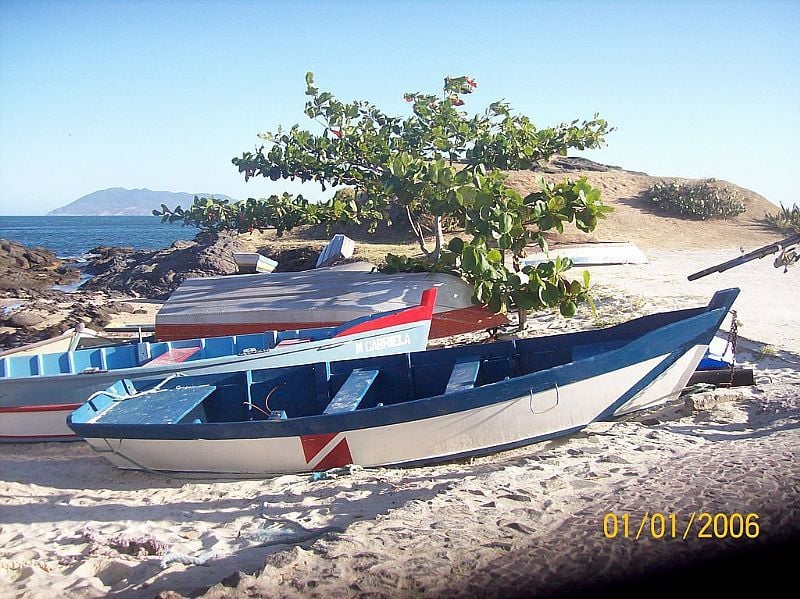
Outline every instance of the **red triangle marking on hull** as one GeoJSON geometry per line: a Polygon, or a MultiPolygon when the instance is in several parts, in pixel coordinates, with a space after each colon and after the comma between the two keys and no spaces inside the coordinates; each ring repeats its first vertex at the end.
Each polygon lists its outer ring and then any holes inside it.
{"type": "Polygon", "coordinates": [[[348,444],[346,438],[340,441],[320,462],[313,470],[322,471],[332,468],[342,467],[353,463],[352,457],[350,453],[348,444]]]}
{"type": "Polygon", "coordinates": [[[328,434],[309,435],[301,436],[301,441],[305,457],[306,463],[310,463],[319,452],[335,437],[337,433],[326,433],[328,434]]]}

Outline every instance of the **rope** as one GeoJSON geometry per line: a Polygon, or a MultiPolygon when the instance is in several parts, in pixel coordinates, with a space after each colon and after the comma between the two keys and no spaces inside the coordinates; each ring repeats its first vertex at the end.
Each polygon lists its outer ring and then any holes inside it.
{"type": "Polygon", "coordinates": [[[110,397],[115,401],[125,401],[134,398],[158,392],[169,381],[176,378],[186,376],[182,373],[178,372],[165,377],[163,380],[153,387],[147,390],[125,395],[119,395],[113,392],[106,390],[96,392],[90,396],[89,400],[98,395],[105,395],[110,397]]]}
{"type": "Polygon", "coordinates": [[[730,310],[732,319],[725,350],[724,355],[730,346],[732,353],[732,359],[730,367],[730,373],[729,386],[733,387],[735,370],[738,335],[738,323],[737,312],[734,310],[730,310]]]}
{"type": "Polygon", "coordinates": [[[264,401],[265,405],[265,409],[260,408],[259,406],[254,403],[247,401],[243,402],[243,406],[244,405],[254,408],[269,417],[272,411],[269,407],[268,403],[271,396],[276,390],[286,383],[280,383],[270,390],[267,394],[264,401]]]}

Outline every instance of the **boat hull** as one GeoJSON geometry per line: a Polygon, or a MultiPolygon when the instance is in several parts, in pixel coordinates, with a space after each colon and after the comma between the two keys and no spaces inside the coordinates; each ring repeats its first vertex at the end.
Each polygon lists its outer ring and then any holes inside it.
{"type": "MultiPolygon", "coordinates": [[[[573,433],[597,420],[605,420],[662,403],[680,392],[725,317],[736,292],[716,296],[708,308],[648,317],[607,330],[509,342],[510,353],[498,350],[480,363],[480,368],[499,363],[509,355],[517,371],[534,361],[557,360],[559,352],[569,350],[569,361],[510,377],[500,375],[486,385],[448,389],[442,394],[399,403],[376,404],[344,413],[322,413],[285,419],[229,422],[181,421],[174,424],[121,424],[112,418],[102,422],[103,407],[87,404],[70,416],[69,423],[96,449],[121,468],[250,476],[321,470],[352,464],[365,466],[416,465],[490,453],[573,433]]],[[[478,345],[408,355],[408,380],[425,386],[423,379],[442,369],[442,356],[453,356],[456,364],[481,353],[478,345]]],[[[338,369],[353,373],[369,367],[361,362],[338,369]]]]}
{"type": "Polygon", "coordinates": [[[422,320],[349,335],[272,349],[267,352],[182,363],[178,365],[150,366],[84,373],[4,379],[0,381],[0,442],[66,441],[80,439],[66,425],[66,416],[94,393],[107,388],[122,377],[135,381],[158,381],[179,371],[184,376],[215,374],[245,370],[289,366],[321,361],[353,359],[368,356],[389,355],[400,352],[424,350],[427,343],[430,320],[422,320]]]}
{"type": "MultiPolygon", "coordinates": [[[[606,408],[623,395],[663,358],[658,358],[574,383],[533,392],[528,389],[487,405],[437,416],[382,425],[282,437],[256,437],[236,439],[142,439],[86,438],[91,446],[121,468],[176,472],[190,472],[241,475],[264,475],[321,470],[353,464],[369,467],[433,463],[467,456],[491,453],[503,449],[534,443],[578,431],[601,415],[606,408]]],[[[269,423],[276,429],[282,423],[269,423]]]]}

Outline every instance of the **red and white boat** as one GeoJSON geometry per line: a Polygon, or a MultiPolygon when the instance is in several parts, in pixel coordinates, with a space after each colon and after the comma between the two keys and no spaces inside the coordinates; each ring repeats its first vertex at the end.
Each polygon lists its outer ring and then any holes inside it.
{"type": "Polygon", "coordinates": [[[335,267],[299,272],[239,275],[190,279],[182,283],[156,314],[155,337],[163,341],[190,338],[251,333],[268,329],[300,329],[336,326],[353,319],[377,313],[419,305],[423,290],[433,287],[438,289],[430,333],[431,339],[497,327],[509,323],[504,315],[493,314],[483,307],[471,303],[473,287],[457,277],[441,273],[413,273],[387,274],[341,269],[335,267]]]}

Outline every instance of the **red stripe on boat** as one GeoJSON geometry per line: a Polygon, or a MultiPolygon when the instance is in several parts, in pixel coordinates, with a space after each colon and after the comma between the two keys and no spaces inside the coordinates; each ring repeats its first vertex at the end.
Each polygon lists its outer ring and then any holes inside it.
{"type": "Polygon", "coordinates": [[[397,313],[372,319],[350,327],[336,334],[335,337],[338,337],[365,332],[374,331],[389,327],[427,320],[431,319],[433,313],[437,291],[436,288],[430,288],[423,291],[421,299],[420,305],[412,308],[405,309],[397,313]]]}
{"type": "Polygon", "coordinates": [[[0,413],[25,413],[42,412],[75,410],[84,404],[83,403],[63,404],[42,405],[7,407],[0,408],[0,413]]]}

